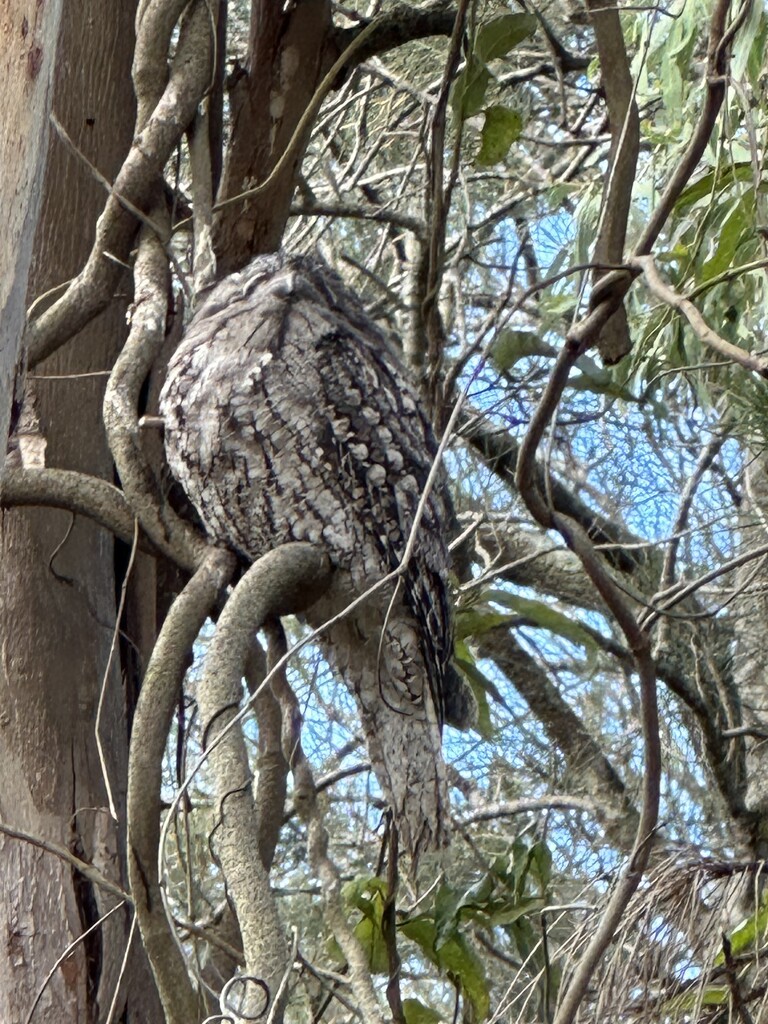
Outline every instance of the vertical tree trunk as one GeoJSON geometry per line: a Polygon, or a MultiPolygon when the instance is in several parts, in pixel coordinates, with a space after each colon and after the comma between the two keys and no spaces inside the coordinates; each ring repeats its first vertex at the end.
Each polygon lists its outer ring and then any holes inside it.
{"type": "MultiPolygon", "coordinates": [[[[0,816],[5,822],[69,847],[118,884],[124,884],[121,830],[128,731],[123,683],[118,660],[107,673],[115,619],[114,541],[105,531],[61,511],[13,511],[3,513],[0,540],[0,816]],[[106,674],[101,734],[119,822],[112,820],[95,738],[96,711],[106,674]]],[[[64,5],[16,4],[39,12],[47,47],[57,44],[51,95],[51,107],[81,155],[72,152],[52,133],[43,181],[42,204],[36,234],[28,216],[19,237],[21,247],[32,252],[26,302],[72,278],[88,253],[105,196],[87,163],[113,179],[129,144],[134,116],[131,79],[134,3],[83,2],[64,5]]],[[[0,836],[0,897],[6,937],[0,953],[0,1021],[23,1021],[42,983],[62,952],[117,901],[72,872],[69,865],[31,846],[0,836]]],[[[109,369],[124,337],[127,292],[58,354],[36,369],[30,384],[47,447],[47,465],[83,470],[110,479],[113,471],[100,420],[105,377],[91,374],[109,369]]],[[[131,910],[125,906],[94,931],[53,974],[36,1012],[37,1020],[87,1022],[105,1019],[116,988],[130,926],[131,910]]],[[[130,1019],[150,1022],[161,1019],[139,943],[135,941],[118,999],[130,1001],[130,1019]]],[[[44,138],[48,127],[46,110],[38,103],[27,131],[44,138]]],[[[13,95],[13,115],[25,122],[31,115],[23,94],[13,95]]],[[[31,210],[35,178],[29,174],[20,184],[31,210]]],[[[6,190],[15,168],[5,161],[0,168],[0,183],[6,190]]]]}
{"type": "MultiPolygon", "coordinates": [[[[259,0],[252,5],[248,69],[240,69],[230,91],[232,135],[219,194],[221,201],[230,199],[266,181],[293,140],[305,110],[329,65],[326,46],[331,24],[331,6],[327,0],[307,0],[290,8],[267,0],[259,0]]],[[[225,207],[217,216],[215,245],[222,274],[239,268],[255,254],[274,251],[280,246],[296,182],[296,174],[312,125],[308,125],[294,146],[292,159],[266,190],[257,197],[225,207]]]]}
{"type": "MultiPolygon", "coordinates": [[[[55,0],[44,7],[31,0],[7,0],[0,15],[0,76],[4,91],[4,109],[0,124],[0,208],[3,212],[3,241],[0,245],[0,435],[5,439],[9,422],[13,379],[24,321],[27,285],[35,227],[38,219],[48,137],[47,126],[50,101],[50,84],[55,64],[56,46],[61,10],[61,0],[55,0]]],[[[0,464],[6,453],[3,445],[0,464]]]]}

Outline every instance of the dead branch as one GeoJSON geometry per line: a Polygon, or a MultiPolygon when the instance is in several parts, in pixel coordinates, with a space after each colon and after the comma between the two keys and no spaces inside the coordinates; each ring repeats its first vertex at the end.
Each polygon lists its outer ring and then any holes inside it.
{"type": "Polygon", "coordinates": [[[29,833],[0,822],[0,833],[29,844],[55,856],[67,863],[90,882],[124,902],[131,903],[131,896],[109,879],[104,876],[97,868],[73,854],[70,850],[60,844],[29,833]]]}

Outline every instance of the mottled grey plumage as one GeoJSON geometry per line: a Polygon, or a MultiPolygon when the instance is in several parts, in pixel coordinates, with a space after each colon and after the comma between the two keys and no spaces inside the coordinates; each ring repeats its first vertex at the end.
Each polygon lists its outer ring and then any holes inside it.
{"type": "MultiPolygon", "coordinates": [[[[380,330],[328,266],[313,258],[277,254],[258,258],[214,287],[195,315],[171,363],[161,399],[167,457],[173,473],[196,508],[210,536],[252,561],[284,541],[308,541],[324,546],[337,569],[330,593],[306,614],[311,625],[318,626],[399,565],[436,451],[436,443],[416,396],[380,330]]],[[[413,854],[445,844],[448,833],[447,782],[441,751],[441,732],[447,688],[449,719],[456,702],[455,683],[447,684],[452,643],[451,619],[446,590],[448,558],[445,533],[453,518],[441,472],[425,505],[411,562],[397,587],[387,586],[328,631],[322,644],[358,701],[372,765],[394,812],[405,845],[413,854]]]]}

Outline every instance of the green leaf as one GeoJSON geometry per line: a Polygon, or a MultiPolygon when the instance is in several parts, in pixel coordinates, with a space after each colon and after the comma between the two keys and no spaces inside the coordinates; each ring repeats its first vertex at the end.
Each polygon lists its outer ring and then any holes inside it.
{"type": "Polygon", "coordinates": [[[478,638],[497,626],[506,624],[513,620],[515,616],[505,613],[492,610],[486,605],[479,604],[462,609],[457,613],[455,625],[457,639],[464,639],[469,637],[478,638]]]}
{"type": "Polygon", "coordinates": [[[737,81],[741,81],[744,77],[748,67],[754,63],[761,70],[764,65],[766,24],[766,12],[763,4],[757,3],[752,4],[745,22],[738,33],[734,47],[731,63],[731,72],[737,81]]]}
{"type": "Polygon", "coordinates": [[[753,169],[750,163],[744,162],[711,171],[685,189],[680,195],[675,205],[676,212],[680,212],[695,203],[727,188],[737,181],[751,182],[753,169]]]}
{"type": "Polygon", "coordinates": [[[482,1020],[487,1016],[490,1005],[490,998],[488,985],[484,972],[482,962],[463,938],[456,933],[437,950],[436,945],[437,932],[434,922],[425,915],[401,923],[398,928],[405,936],[415,942],[431,962],[449,974],[454,982],[460,985],[462,991],[471,1004],[477,1019],[482,1020]]]}
{"type": "Polygon", "coordinates": [[[539,945],[539,940],[533,929],[528,915],[522,915],[505,927],[505,929],[510,938],[515,942],[518,952],[523,959],[527,959],[539,945]]]}
{"type": "Polygon", "coordinates": [[[346,883],[342,890],[342,895],[347,907],[356,909],[364,916],[354,927],[354,932],[367,955],[370,969],[374,973],[387,973],[389,969],[388,957],[382,931],[383,910],[387,892],[387,886],[383,879],[373,876],[363,876],[346,883]]]}
{"type": "Polygon", "coordinates": [[[465,907],[486,906],[494,891],[494,880],[491,873],[485,873],[479,881],[467,889],[461,897],[458,906],[459,910],[465,907]]]}
{"type": "Polygon", "coordinates": [[[577,360],[576,365],[581,372],[578,376],[568,378],[567,387],[574,390],[588,391],[627,401],[636,401],[635,396],[622,384],[617,379],[615,370],[600,366],[588,356],[582,356],[577,360]]]}
{"type": "Polygon", "coordinates": [[[487,594],[488,599],[510,608],[539,627],[546,629],[571,641],[591,652],[597,649],[596,642],[588,632],[577,622],[543,602],[502,591],[494,591],[487,594]]]}
{"type": "MultiPolygon", "coordinates": [[[[768,929],[768,904],[764,904],[756,913],[751,915],[738,925],[729,936],[732,956],[737,956],[748,950],[756,948],[758,941],[762,941],[768,929]]],[[[725,954],[721,952],[715,959],[715,966],[722,966],[725,962],[725,954]]]]}
{"type": "MultiPolygon", "coordinates": [[[[458,928],[461,920],[469,918],[488,918],[490,909],[489,902],[494,894],[495,884],[492,873],[486,873],[478,882],[461,893],[446,885],[441,886],[435,898],[434,915],[436,928],[435,947],[438,951],[448,941],[459,933],[458,928]]],[[[494,901],[494,907],[499,901],[494,901]]]]}
{"type": "Polygon", "coordinates": [[[484,106],[486,91],[492,76],[486,62],[503,56],[534,32],[537,24],[536,17],[528,14],[508,14],[492,20],[479,30],[473,51],[469,56],[466,64],[454,82],[451,103],[454,116],[460,121],[476,115],[484,106]]]}
{"type": "Polygon", "coordinates": [[[419,1000],[414,998],[407,998],[402,1000],[402,1005],[406,1024],[439,1024],[443,1019],[439,1013],[419,1000]]]}
{"type": "Polygon", "coordinates": [[[461,991],[471,1004],[477,1020],[483,1020],[487,1017],[490,1007],[490,994],[482,963],[479,957],[461,936],[457,936],[442,947],[439,955],[440,967],[449,973],[453,979],[460,983],[461,991]]]}
{"type": "Polygon", "coordinates": [[[506,703],[495,685],[479,670],[465,645],[459,641],[457,645],[454,660],[456,667],[461,671],[468,683],[476,700],[477,708],[477,719],[475,730],[484,740],[493,740],[496,736],[496,731],[493,726],[490,716],[490,709],[487,697],[488,692],[502,706],[507,707],[506,703]],[[461,656],[458,652],[460,647],[467,651],[467,658],[461,656]]]}
{"type": "Polygon", "coordinates": [[[524,892],[526,882],[530,868],[531,857],[530,856],[530,849],[522,839],[516,839],[512,846],[512,878],[514,882],[514,891],[518,896],[522,896],[524,892]]]}
{"type": "Polygon", "coordinates": [[[436,951],[451,937],[456,933],[457,923],[457,912],[460,898],[454,889],[444,884],[440,886],[435,897],[434,906],[435,935],[434,942],[434,947],[436,951]]]}
{"type": "Polygon", "coordinates": [[[729,1000],[731,990],[722,986],[710,986],[702,990],[695,988],[688,992],[673,997],[664,1003],[662,1009],[667,1013],[686,1013],[700,1006],[716,1006],[725,1005],[729,1000]]]}
{"type": "Polygon", "coordinates": [[[552,872],[552,858],[551,853],[545,841],[536,841],[531,848],[530,855],[531,874],[536,878],[538,883],[540,892],[544,895],[548,889],[551,882],[552,872]]]}
{"type": "Polygon", "coordinates": [[[491,78],[490,73],[485,63],[472,54],[468,59],[466,66],[459,74],[454,82],[451,103],[453,112],[456,119],[462,121],[477,114],[483,107],[487,88],[491,78]]]}
{"type": "Polygon", "coordinates": [[[717,245],[713,254],[704,264],[701,273],[700,281],[710,280],[726,270],[731,266],[737,249],[746,235],[754,233],[755,217],[754,193],[748,193],[737,202],[723,223],[718,234],[717,245]]]}
{"type": "Polygon", "coordinates": [[[557,350],[552,346],[542,341],[539,335],[531,331],[506,328],[500,332],[490,348],[489,357],[493,366],[501,372],[505,372],[511,369],[514,364],[523,358],[536,355],[542,355],[552,357],[557,356],[557,350]]]}
{"type": "Polygon", "coordinates": [[[354,927],[354,933],[366,954],[371,972],[377,974],[387,974],[389,970],[389,961],[383,935],[380,916],[378,921],[365,917],[354,927]]]}
{"type": "Polygon", "coordinates": [[[485,62],[505,56],[525,39],[533,34],[537,27],[537,20],[534,15],[525,13],[514,13],[500,16],[483,25],[478,32],[475,45],[475,51],[481,61],[485,62]]]}
{"type": "Polygon", "coordinates": [[[375,916],[377,903],[382,903],[386,897],[387,889],[386,882],[381,878],[374,876],[360,876],[346,883],[342,889],[342,897],[346,906],[360,911],[368,918],[375,916]]]}
{"type": "Polygon", "coordinates": [[[521,135],[523,124],[522,117],[518,111],[509,109],[503,106],[496,105],[486,108],[484,124],[481,133],[481,146],[476,158],[476,163],[480,166],[489,166],[501,162],[507,155],[511,146],[521,135]]]}
{"type": "Polygon", "coordinates": [[[417,945],[425,956],[434,964],[438,964],[437,954],[435,950],[435,944],[436,930],[434,922],[429,916],[423,914],[398,923],[398,930],[417,945]]]}
{"type": "Polygon", "coordinates": [[[547,901],[542,897],[527,897],[510,901],[500,901],[498,906],[490,916],[492,924],[496,926],[507,926],[519,921],[520,918],[528,917],[532,914],[537,914],[547,905],[547,901]]]}

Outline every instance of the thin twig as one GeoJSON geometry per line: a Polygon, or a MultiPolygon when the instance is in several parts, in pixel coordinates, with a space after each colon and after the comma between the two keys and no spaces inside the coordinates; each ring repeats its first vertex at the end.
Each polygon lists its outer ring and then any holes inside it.
{"type": "Polygon", "coordinates": [[[94,729],[102,776],[107,794],[110,813],[114,821],[118,821],[118,816],[109,779],[109,775],[106,756],[102,739],[101,725],[106,695],[109,684],[111,671],[117,649],[120,632],[120,624],[124,611],[128,588],[138,548],[139,524],[135,519],[134,534],[127,567],[122,581],[120,599],[116,613],[114,626],[107,663],[102,677],[94,729]]]}
{"type": "Polygon", "coordinates": [[[121,900],[130,903],[131,899],[130,895],[116,884],[110,880],[91,864],[80,859],[64,846],[0,822],[0,833],[29,844],[55,856],[66,862],[92,884],[97,886],[121,900]]]}
{"type": "Polygon", "coordinates": [[[103,915],[68,945],[64,951],[56,960],[47,973],[41,985],[25,1019],[25,1024],[30,1024],[36,1009],[48,985],[58,969],[72,954],[78,946],[93,932],[99,928],[113,914],[124,906],[127,901],[123,899],[103,915]]]}
{"type": "Polygon", "coordinates": [[[755,355],[729,342],[711,329],[698,309],[689,299],[675,291],[672,287],[664,282],[658,272],[653,256],[635,256],[629,259],[628,266],[642,271],[650,291],[664,302],[684,315],[700,341],[725,359],[729,360],[762,377],[768,379],[768,359],[755,355]]]}

